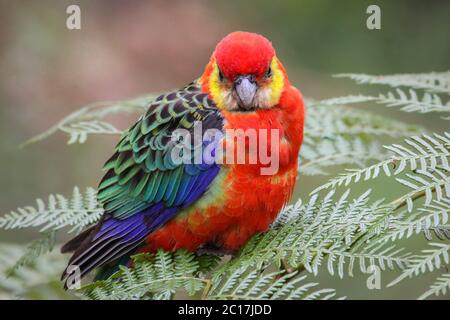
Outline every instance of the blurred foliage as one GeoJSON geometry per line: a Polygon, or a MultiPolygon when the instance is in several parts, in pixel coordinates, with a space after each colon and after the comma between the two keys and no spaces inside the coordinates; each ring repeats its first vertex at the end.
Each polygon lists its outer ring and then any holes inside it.
{"type": "Polygon", "coordinates": [[[442,39],[447,39],[450,25],[448,18],[450,3],[444,0],[431,1],[411,0],[400,0],[396,1],[382,0],[371,1],[367,0],[356,1],[350,0],[335,1],[331,0],[284,0],[276,1],[264,0],[258,1],[244,0],[232,1],[220,2],[227,10],[227,15],[249,29],[257,28],[276,43],[283,56],[288,57],[290,63],[328,74],[353,71],[379,74],[433,71],[442,71],[448,68],[448,58],[450,54],[450,42],[442,39]],[[367,30],[366,25],[366,8],[372,4],[380,5],[381,11],[381,30],[367,30]],[[234,14],[239,10],[239,15],[234,14]]]}

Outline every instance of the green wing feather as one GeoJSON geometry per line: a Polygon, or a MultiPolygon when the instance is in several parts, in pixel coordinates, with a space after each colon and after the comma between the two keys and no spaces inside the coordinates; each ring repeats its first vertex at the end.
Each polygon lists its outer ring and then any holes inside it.
{"type": "Polygon", "coordinates": [[[103,203],[106,213],[117,219],[125,219],[136,213],[149,208],[156,203],[163,202],[166,207],[174,206],[180,198],[180,193],[186,193],[189,181],[196,176],[186,174],[185,164],[174,164],[170,153],[174,146],[171,140],[172,133],[177,129],[193,130],[194,126],[200,121],[208,124],[207,129],[212,127],[222,129],[223,121],[219,111],[201,90],[198,83],[194,82],[181,90],[159,96],[149,107],[148,111],[128,130],[123,134],[114,154],[105,164],[103,169],[107,171],[98,188],[98,200],[103,203]]]}

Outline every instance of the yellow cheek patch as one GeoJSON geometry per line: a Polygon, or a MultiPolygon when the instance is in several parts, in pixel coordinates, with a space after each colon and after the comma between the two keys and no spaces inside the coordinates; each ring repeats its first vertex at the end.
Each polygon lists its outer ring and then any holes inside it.
{"type": "Polygon", "coordinates": [[[225,96],[223,92],[222,85],[220,82],[219,77],[219,71],[216,62],[214,62],[213,66],[212,71],[209,78],[209,85],[210,93],[214,101],[219,109],[226,109],[226,101],[225,96]]]}
{"type": "MultiPolygon", "coordinates": [[[[274,57],[271,62],[272,76],[263,88],[268,91],[267,94],[261,102],[261,106],[272,107],[278,104],[284,87],[284,75],[279,65],[276,57],[274,57]]],[[[211,96],[219,109],[226,110],[230,108],[228,104],[232,103],[228,90],[219,79],[219,70],[215,61],[212,67],[212,71],[209,77],[209,88],[211,96]]]]}
{"type": "Polygon", "coordinates": [[[272,74],[272,79],[270,83],[269,82],[269,86],[271,90],[271,94],[269,100],[270,107],[275,105],[278,104],[280,97],[284,87],[284,76],[282,71],[279,66],[277,59],[274,57],[272,60],[271,64],[272,74]]]}

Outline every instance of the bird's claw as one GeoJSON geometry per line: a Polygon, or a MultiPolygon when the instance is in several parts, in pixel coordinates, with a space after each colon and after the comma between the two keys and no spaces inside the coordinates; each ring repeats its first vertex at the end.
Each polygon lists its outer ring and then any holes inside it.
{"type": "Polygon", "coordinates": [[[197,256],[210,255],[221,257],[228,255],[234,256],[236,253],[236,251],[224,249],[214,245],[207,244],[197,249],[196,254],[197,256]]]}

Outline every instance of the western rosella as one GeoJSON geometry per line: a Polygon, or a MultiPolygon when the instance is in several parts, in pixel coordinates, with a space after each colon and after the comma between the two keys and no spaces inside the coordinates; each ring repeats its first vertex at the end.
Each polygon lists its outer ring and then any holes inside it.
{"type": "MultiPolygon", "coordinates": [[[[81,277],[96,268],[127,263],[131,254],[139,252],[153,252],[160,248],[171,251],[182,248],[192,251],[208,246],[236,252],[254,233],[266,231],[291,196],[296,181],[298,154],[303,139],[304,105],[300,92],[290,84],[286,71],[276,55],[271,43],[261,35],[245,32],[233,32],[221,40],[216,47],[201,77],[180,90],[161,95],[150,104],[145,114],[123,134],[113,155],[104,166],[106,173],[98,186],[98,199],[104,208],[104,215],[99,223],[75,237],[63,246],[62,252],[74,252],[62,277],[67,283],[71,266],[77,266],[81,277]],[[224,133],[229,130],[277,132],[277,135],[267,134],[269,142],[259,144],[258,148],[272,149],[266,153],[274,157],[272,146],[276,144],[278,165],[275,171],[264,175],[261,170],[266,164],[259,159],[255,162],[206,161],[203,155],[198,162],[177,162],[173,158],[176,141],[172,135],[181,128],[191,134],[199,123],[204,130],[211,129],[224,133]]],[[[225,150],[232,148],[232,152],[249,154],[247,139],[243,149],[231,143],[225,134],[222,141],[225,150]]],[[[211,139],[202,138],[200,145],[212,147],[213,155],[220,144],[211,144],[211,139]]],[[[186,152],[183,157],[193,160],[193,153],[186,152]]]]}

